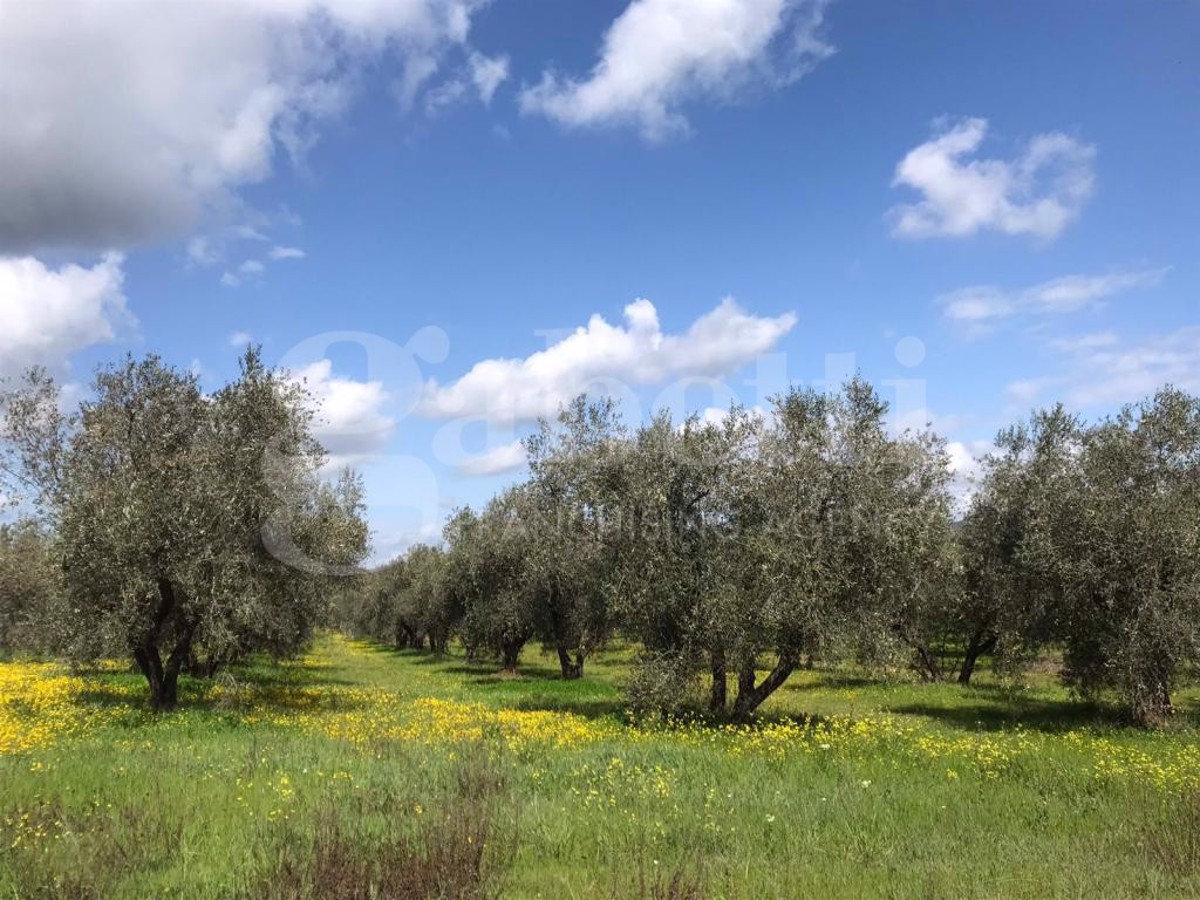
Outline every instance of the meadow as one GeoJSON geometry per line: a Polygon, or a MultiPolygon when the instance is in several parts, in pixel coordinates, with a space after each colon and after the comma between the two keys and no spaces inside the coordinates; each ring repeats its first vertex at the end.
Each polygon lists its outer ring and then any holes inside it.
{"type": "Polygon", "coordinates": [[[982,671],[975,685],[927,684],[840,667],[801,672],[773,696],[754,725],[631,721],[618,690],[629,659],[619,648],[597,658],[581,681],[561,681],[548,658],[531,651],[519,677],[501,677],[494,666],[393,650],[332,634],[295,663],[256,663],[210,680],[183,680],[179,711],[159,716],[146,709],[144,681],[118,662],[78,673],[48,662],[0,662],[0,897],[240,897],[787,898],[1193,897],[1200,894],[1200,693],[1183,691],[1173,726],[1158,733],[1127,727],[1107,707],[1080,703],[1043,673],[1009,684],[982,671]]]}

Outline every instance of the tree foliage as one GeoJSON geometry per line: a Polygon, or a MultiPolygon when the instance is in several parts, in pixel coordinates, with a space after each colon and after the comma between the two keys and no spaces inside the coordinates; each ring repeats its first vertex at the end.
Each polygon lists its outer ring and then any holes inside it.
{"type": "Polygon", "coordinates": [[[61,596],[53,537],[33,519],[26,518],[12,523],[0,524],[0,652],[37,651],[53,642],[52,632],[61,596]]]}
{"type": "Polygon", "coordinates": [[[62,561],[62,586],[66,596],[62,649],[79,659],[117,652],[130,653],[147,680],[155,709],[174,707],[180,670],[199,655],[216,664],[256,650],[284,656],[302,647],[326,613],[331,574],[351,570],[365,555],[367,540],[359,481],[347,472],[332,484],[320,477],[325,454],[311,434],[312,402],[285,374],[265,369],[255,349],[244,356],[240,377],[211,396],[202,393],[194,375],[177,370],[156,357],[127,361],[98,371],[90,395],[73,414],[63,415],[54,384],[36,372],[6,403],[11,469],[36,490],[35,501],[55,532],[62,561]]]}
{"type": "Polygon", "coordinates": [[[965,642],[966,654],[960,676],[961,683],[968,683],[979,655],[991,651],[1002,666],[1013,671],[1054,634],[1054,618],[1061,610],[1061,575],[1046,539],[1059,509],[1069,502],[1072,474],[1079,456],[1083,429],[1079,420],[1060,406],[1037,414],[1000,432],[995,441],[996,451],[984,460],[981,481],[961,530],[964,572],[962,591],[954,612],[965,642]]]}
{"type": "Polygon", "coordinates": [[[1069,494],[1050,513],[1039,548],[1050,560],[1048,568],[1062,596],[1060,629],[1065,648],[1066,679],[1088,695],[1108,686],[1118,689],[1135,718],[1148,725],[1161,722],[1172,714],[1171,690],[1182,668],[1200,663],[1200,399],[1167,388],[1153,397],[1086,431],[1069,483],[1069,494]]]}

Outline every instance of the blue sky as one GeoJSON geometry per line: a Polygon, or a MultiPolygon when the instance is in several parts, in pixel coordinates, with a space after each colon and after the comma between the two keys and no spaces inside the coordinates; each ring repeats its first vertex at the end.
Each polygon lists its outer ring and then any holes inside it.
{"type": "Polygon", "coordinates": [[[896,404],[896,426],[933,421],[963,476],[998,428],[1033,407],[1060,399],[1087,415],[1101,415],[1167,381],[1200,391],[1200,7],[1193,3],[814,3],[807,0],[396,0],[260,0],[195,5],[0,0],[0,229],[0,375],[40,362],[71,383],[124,352],[156,351],[214,386],[234,374],[241,341],[262,342],[267,358],[303,374],[324,402],[331,449],[366,472],[379,557],[436,530],[450,506],[482,500],[521,472],[516,442],[535,415],[581,386],[617,383],[631,419],[665,403],[680,416],[739,401],[754,405],[789,382],[809,384],[859,368],[896,404]]]}

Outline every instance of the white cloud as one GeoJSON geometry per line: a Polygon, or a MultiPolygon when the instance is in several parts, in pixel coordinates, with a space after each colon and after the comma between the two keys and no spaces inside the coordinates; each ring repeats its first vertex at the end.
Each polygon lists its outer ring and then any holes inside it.
{"type": "Polygon", "coordinates": [[[427,92],[425,98],[425,110],[427,114],[434,115],[468,100],[472,91],[486,107],[490,104],[495,93],[509,75],[509,60],[507,56],[490,57],[477,53],[472,53],[463,67],[452,77],[427,92]]]}
{"type": "Polygon", "coordinates": [[[1119,339],[1115,332],[1098,332],[1081,335],[1075,337],[1061,338],[1050,341],[1050,345],[1053,349],[1068,353],[1076,353],[1106,347],[1114,346],[1119,343],[1119,339]]]}
{"type": "Polygon", "coordinates": [[[457,470],[462,474],[470,476],[489,476],[503,474],[517,470],[524,466],[527,460],[525,449],[522,441],[516,440],[510,443],[491,448],[480,454],[466,458],[457,465],[457,470]]]}
{"type": "Polygon", "coordinates": [[[1072,344],[1063,344],[1058,347],[1065,355],[1062,368],[1055,374],[1012,382],[1008,387],[1009,397],[1018,402],[1029,403],[1062,399],[1071,407],[1080,409],[1117,405],[1138,400],[1151,394],[1163,385],[1172,384],[1187,391],[1200,391],[1200,326],[1188,326],[1170,333],[1151,336],[1135,342],[1113,340],[1111,335],[1085,336],[1072,344]]]}
{"type": "Polygon", "coordinates": [[[477,53],[473,53],[468,60],[472,81],[478,92],[480,99],[485,106],[490,104],[497,90],[509,76],[509,61],[508,56],[490,57],[477,53]]]}
{"type": "Polygon", "coordinates": [[[978,487],[978,482],[982,460],[996,449],[994,443],[985,439],[972,441],[947,441],[946,448],[948,467],[951,474],[950,490],[959,513],[965,512],[978,487]]]}
{"type": "Polygon", "coordinates": [[[236,287],[242,284],[247,275],[251,278],[262,275],[266,268],[264,263],[258,260],[248,259],[239,264],[235,271],[227,271],[222,274],[220,282],[225,287],[236,287]]]}
{"type": "Polygon", "coordinates": [[[1148,395],[1168,383],[1189,391],[1200,391],[1200,327],[1191,326],[1165,335],[1155,336],[1137,343],[1086,349],[1078,354],[1075,361],[1068,396],[1068,401],[1081,407],[1103,404],[1131,402],[1148,395]]]}
{"type": "Polygon", "coordinates": [[[427,115],[434,116],[465,101],[467,97],[468,83],[464,77],[455,77],[429,90],[425,95],[425,102],[424,107],[427,115]]]}
{"type": "Polygon", "coordinates": [[[252,225],[246,224],[231,226],[226,231],[228,237],[242,241],[269,242],[270,238],[258,228],[252,225]]]}
{"type": "MultiPolygon", "coordinates": [[[[723,427],[730,415],[730,408],[724,407],[707,406],[695,414],[701,426],[711,425],[719,427],[723,427]]],[[[774,411],[759,405],[755,405],[747,409],[749,415],[763,422],[769,422],[774,421],[774,411]]],[[[681,431],[686,425],[686,420],[679,427],[681,431]]]]}
{"type": "Polygon", "coordinates": [[[957,430],[970,423],[970,418],[958,415],[937,413],[925,406],[914,407],[905,409],[893,404],[889,411],[888,426],[893,435],[900,435],[906,432],[919,432],[930,430],[943,435],[957,430]]]}
{"type": "Polygon", "coordinates": [[[689,130],[682,109],[688,101],[707,97],[727,102],[745,88],[759,86],[777,87],[796,81],[835,51],[820,37],[824,0],[633,0],[605,33],[598,62],[586,78],[569,78],[547,70],[538,84],[525,89],[519,98],[522,113],[541,114],[569,127],[632,125],[648,140],[660,140],[689,130]]]}
{"type": "Polygon", "coordinates": [[[229,335],[228,342],[229,346],[237,349],[241,349],[247,346],[253,342],[253,337],[249,332],[243,331],[236,331],[229,335]]]}
{"type": "Polygon", "coordinates": [[[211,268],[224,263],[231,258],[262,253],[264,244],[273,244],[266,253],[268,259],[293,258],[293,254],[298,253],[303,257],[303,251],[296,248],[274,245],[264,229],[269,230],[278,226],[294,226],[300,223],[285,207],[272,213],[265,213],[239,203],[236,214],[255,223],[245,222],[216,225],[189,238],[184,246],[188,267],[211,268]]]}
{"type": "Polygon", "coordinates": [[[1106,298],[1127,290],[1151,287],[1161,282],[1168,268],[1150,270],[1115,272],[1097,275],[1067,275],[1025,289],[1007,290],[994,285],[971,286],[948,293],[939,298],[946,318],[973,331],[985,330],[999,320],[1020,316],[1033,316],[1069,313],[1097,306],[1106,298]]]}
{"type": "Polygon", "coordinates": [[[911,187],[925,196],[920,202],[895,206],[891,211],[894,235],[907,238],[962,237],[987,229],[1010,235],[1028,234],[1047,239],[1056,237],[1077,218],[1093,190],[1095,149],[1057,131],[1034,137],[1013,161],[973,158],[987,134],[987,119],[971,118],[939,131],[931,140],[910,151],[896,167],[893,186],[911,187]]]}
{"type": "Polygon", "coordinates": [[[305,386],[312,396],[317,410],[313,430],[330,455],[330,468],[352,465],[375,458],[382,454],[397,423],[388,410],[391,398],[381,381],[362,382],[334,374],[331,361],[322,359],[292,373],[292,378],[305,386]]]}
{"type": "MultiPolygon", "coordinates": [[[[267,178],[279,149],[296,156],[311,144],[320,123],[346,107],[356,72],[368,61],[394,53],[407,63],[419,58],[433,72],[451,49],[464,54],[471,17],[486,0],[280,0],[154,4],[129,0],[70,2],[0,2],[0,95],[4,99],[4,125],[0,132],[0,253],[21,254],[49,248],[105,250],[187,232],[208,214],[237,209],[237,188],[267,178]]],[[[192,259],[207,259],[203,244],[190,248],[192,259]]]]}
{"type": "Polygon", "coordinates": [[[435,419],[473,416],[501,422],[525,421],[554,414],[562,403],[589,389],[612,392],[616,387],[656,384],[687,377],[718,377],[731,373],[773,347],[796,323],[792,312],[773,318],[750,315],[728,297],[680,334],[664,334],[653,303],[639,298],[624,309],[625,325],[611,325],[598,314],[562,340],[523,359],[492,359],[479,362],[457,381],[444,386],[428,381],[420,411],[435,419]]]}
{"type": "Polygon", "coordinates": [[[0,375],[13,375],[34,364],[55,368],[62,366],[71,353],[92,345],[113,340],[121,326],[134,324],[122,291],[123,278],[122,257],[118,254],[108,254],[90,268],[72,264],[54,270],[32,257],[0,257],[0,357],[0,375]]]}
{"type": "Polygon", "coordinates": [[[186,250],[188,259],[191,264],[203,267],[208,267],[217,263],[220,258],[220,253],[209,238],[202,236],[195,236],[187,241],[186,250]]]}
{"type": "Polygon", "coordinates": [[[1061,380],[1049,377],[1034,377],[1015,380],[1009,383],[1006,388],[1006,393],[1011,401],[1020,405],[1027,405],[1036,403],[1046,390],[1061,380]]]}
{"type": "Polygon", "coordinates": [[[371,538],[371,553],[365,565],[369,568],[377,567],[406,554],[417,544],[427,544],[437,546],[442,545],[442,535],[447,511],[443,511],[432,521],[421,524],[401,523],[389,523],[390,527],[373,531],[371,538]]]}

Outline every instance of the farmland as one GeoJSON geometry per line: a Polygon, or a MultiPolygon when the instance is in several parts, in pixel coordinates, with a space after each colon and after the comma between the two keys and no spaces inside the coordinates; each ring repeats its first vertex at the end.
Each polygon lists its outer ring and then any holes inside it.
{"type": "Polygon", "coordinates": [[[73,673],[56,665],[17,661],[0,664],[0,895],[89,897],[368,896],[371,883],[386,890],[389,861],[426,875],[391,889],[399,896],[610,897],[878,897],[1193,896],[1200,890],[1200,760],[1194,691],[1179,693],[1177,723],[1160,733],[1127,728],[1104,706],[1076,702],[1049,676],[1033,674],[1010,684],[981,673],[969,689],[837,666],[798,673],[749,725],[630,720],[619,694],[629,655],[619,648],[597,657],[585,679],[567,681],[533,652],[518,678],[497,675],[493,666],[388,649],[335,635],[323,635],[309,654],[291,663],[247,665],[212,680],[183,679],[179,711],[165,717],[146,710],[142,677],[115,663],[73,673]]]}

